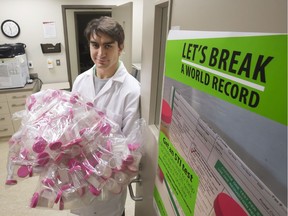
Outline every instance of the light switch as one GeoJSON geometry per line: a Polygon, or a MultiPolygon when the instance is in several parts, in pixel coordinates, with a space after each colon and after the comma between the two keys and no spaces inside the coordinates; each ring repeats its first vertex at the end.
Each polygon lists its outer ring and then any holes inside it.
{"type": "Polygon", "coordinates": [[[32,69],[34,66],[33,67],[33,62],[32,61],[28,61],[28,68],[32,69]]]}
{"type": "Polygon", "coordinates": [[[60,59],[57,59],[56,61],[56,65],[59,66],[61,65],[60,59]]]}

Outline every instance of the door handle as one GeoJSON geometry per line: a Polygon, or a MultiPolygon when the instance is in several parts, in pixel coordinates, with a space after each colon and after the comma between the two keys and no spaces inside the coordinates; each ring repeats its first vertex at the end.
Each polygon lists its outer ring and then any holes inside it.
{"type": "Polygon", "coordinates": [[[139,183],[140,186],[142,182],[141,176],[140,178],[140,175],[137,175],[137,177],[131,181],[128,185],[129,193],[132,200],[137,201],[142,201],[143,199],[143,197],[142,196],[138,197],[136,197],[133,191],[132,184],[133,183],[139,183]]]}

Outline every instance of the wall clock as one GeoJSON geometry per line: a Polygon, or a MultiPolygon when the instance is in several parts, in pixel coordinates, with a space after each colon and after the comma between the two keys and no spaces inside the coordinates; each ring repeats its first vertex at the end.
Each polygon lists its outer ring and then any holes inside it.
{"type": "Polygon", "coordinates": [[[12,20],[6,20],[2,22],[1,26],[1,30],[2,32],[6,37],[13,38],[17,37],[20,33],[20,28],[17,22],[16,22],[12,20]]]}

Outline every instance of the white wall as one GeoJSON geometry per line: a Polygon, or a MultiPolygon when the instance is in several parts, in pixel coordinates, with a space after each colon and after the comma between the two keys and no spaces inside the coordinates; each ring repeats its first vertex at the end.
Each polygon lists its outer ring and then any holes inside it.
{"type": "Polygon", "coordinates": [[[171,26],[180,26],[180,30],[198,30],[221,31],[263,32],[268,32],[287,33],[287,0],[243,0],[239,1],[235,0],[234,1],[226,0],[209,0],[205,1],[199,0],[177,0],[173,2],[171,26]]]}
{"type": "Polygon", "coordinates": [[[26,44],[26,53],[29,61],[33,61],[34,68],[29,71],[31,73],[38,73],[39,77],[44,83],[63,82],[68,81],[67,67],[65,49],[64,33],[63,29],[62,10],[61,5],[118,5],[133,1],[133,29],[135,30],[133,33],[132,50],[133,54],[132,58],[132,62],[141,62],[142,27],[142,0],[63,0],[49,0],[45,1],[33,0],[10,0],[8,1],[0,0],[1,4],[0,11],[0,24],[6,19],[11,19],[17,21],[21,29],[20,35],[16,38],[12,39],[6,37],[0,32],[0,44],[9,43],[18,43],[18,42],[26,44]],[[43,21],[53,21],[56,25],[56,38],[46,39],[43,34],[43,21]],[[53,44],[61,42],[61,53],[42,54],[40,43],[51,43],[53,44]],[[54,69],[47,69],[47,58],[50,57],[54,62],[54,69]],[[55,59],[60,59],[62,65],[56,66],[55,59]]]}

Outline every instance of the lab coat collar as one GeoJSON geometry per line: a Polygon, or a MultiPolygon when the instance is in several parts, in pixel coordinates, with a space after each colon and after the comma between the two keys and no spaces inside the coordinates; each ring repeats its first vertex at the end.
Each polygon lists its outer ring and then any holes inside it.
{"type": "Polygon", "coordinates": [[[119,61],[119,66],[117,70],[113,76],[110,78],[114,81],[117,81],[123,83],[125,78],[125,73],[126,75],[127,70],[124,65],[122,61],[119,61]]]}
{"type": "MultiPolygon", "coordinates": [[[[127,70],[124,65],[122,61],[119,61],[119,66],[115,73],[110,79],[110,80],[119,82],[123,83],[125,78],[125,73],[126,75],[127,70]]],[[[93,78],[96,65],[94,65],[90,71],[89,76],[91,76],[91,78],[93,78]]],[[[92,80],[93,82],[93,79],[92,80]]]]}

